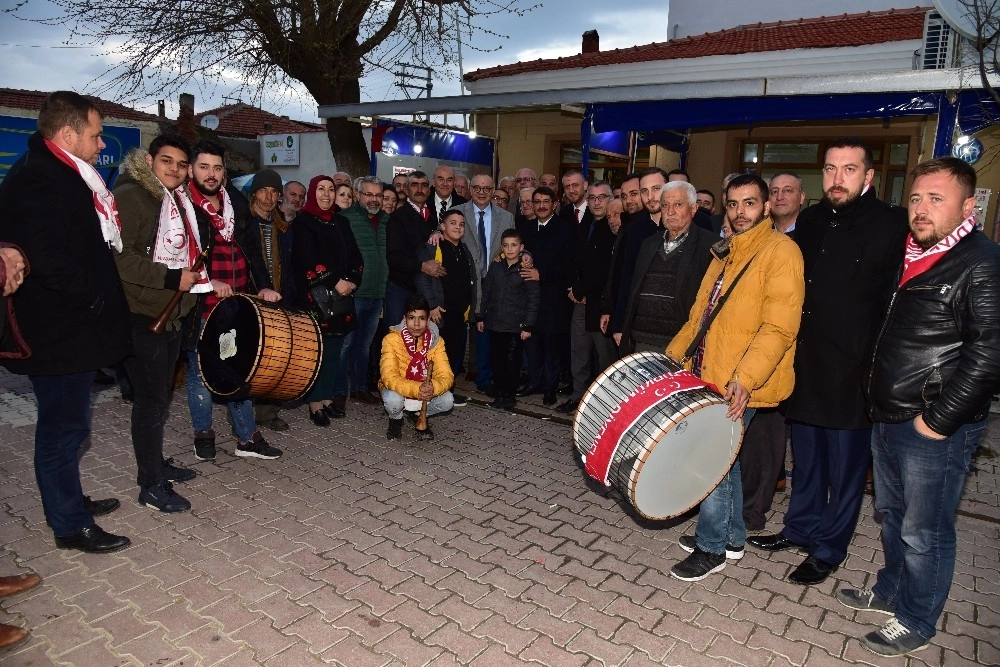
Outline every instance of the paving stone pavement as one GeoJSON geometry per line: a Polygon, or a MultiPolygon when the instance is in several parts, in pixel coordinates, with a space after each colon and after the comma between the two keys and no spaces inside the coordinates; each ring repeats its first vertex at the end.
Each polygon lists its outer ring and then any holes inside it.
{"type": "MultiPolygon", "coordinates": [[[[699,583],[671,580],[667,570],[685,554],[675,541],[694,527],[691,517],[659,524],[637,520],[616,494],[589,483],[577,462],[567,424],[535,416],[500,413],[474,403],[431,421],[436,437],[432,442],[385,441],[385,419],[379,407],[350,403],[347,418],[324,430],[311,426],[303,408],[283,412],[293,429],[266,437],[286,453],[279,461],[235,459],[232,438],[222,436],[216,462],[195,461],[184,392],[176,394],[166,438],[166,454],[199,471],[196,480],[177,487],[194,505],[191,512],[166,516],[137,504],[129,409],[113,388],[95,392],[93,439],[81,462],[84,490],[95,498],[119,497],[122,509],[99,520],[103,528],[132,537],[132,548],[102,557],[55,549],[41,511],[32,468],[34,401],[26,379],[0,372],[0,575],[31,569],[45,577],[42,585],[24,594],[0,600],[0,621],[31,628],[30,642],[0,654],[0,664],[105,666],[158,665],[376,666],[643,665],[1000,665],[1000,487],[996,460],[982,459],[969,479],[958,523],[958,558],[954,586],[931,648],[904,660],[880,660],[863,650],[856,639],[884,619],[850,611],[832,597],[836,588],[869,586],[882,559],[871,499],[866,497],[849,557],[839,571],[819,587],[799,587],[783,580],[802,555],[753,553],[699,583]]],[[[767,528],[778,529],[788,498],[779,493],[767,528]]],[[[996,452],[1000,433],[995,415],[987,442],[996,452]]],[[[553,416],[535,400],[520,405],[536,415],[553,416]]],[[[216,408],[217,431],[228,434],[221,406],[216,408]]]]}

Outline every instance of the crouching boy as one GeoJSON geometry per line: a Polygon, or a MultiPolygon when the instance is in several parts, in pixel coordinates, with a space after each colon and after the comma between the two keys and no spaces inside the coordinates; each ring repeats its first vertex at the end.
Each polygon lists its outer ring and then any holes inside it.
{"type": "Polygon", "coordinates": [[[540,299],[540,289],[538,281],[527,281],[521,276],[523,243],[519,232],[514,228],[503,231],[501,238],[501,245],[503,256],[499,262],[492,262],[482,284],[481,307],[481,317],[477,319],[477,329],[481,332],[485,329],[490,331],[491,358],[497,395],[492,407],[511,411],[515,406],[515,390],[521,370],[524,342],[530,338],[532,328],[536,321],[540,299]]]}
{"type": "MultiPolygon", "coordinates": [[[[403,412],[418,413],[426,399],[428,417],[451,410],[453,406],[453,396],[449,390],[455,380],[445,350],[445,345],[433,323],[428,321],[430,309],[426,298],[415,294],[406,301],[404,319],[399,325],[391,327],[382,344],[379,387],[385,409],[389,416],[389,425],[386,435],[389,440],[402,438],[403,412]]],[[[429,428],[421,434],[427,438],[433,437],[429,428]]]]}

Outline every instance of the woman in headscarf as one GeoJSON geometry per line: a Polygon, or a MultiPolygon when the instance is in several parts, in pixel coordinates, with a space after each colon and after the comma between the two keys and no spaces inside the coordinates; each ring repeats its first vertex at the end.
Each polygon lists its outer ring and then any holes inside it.
{"type": "Polygon", "coordinates": [[[360,282],[363,269],[363,260],[348,222],[344,218],[335,216],[335,201],[337,188],[330,176],[321,175],[313,177],[309,184],[305,203],[295,218],[295,232],[292,254],[299,305],[315,316],[324,334],[322,358],[318,377],[307,398],[310,417],[317,426],[328,426],[331,418],[345,417],[346,396],[333,396],[333,389],[344,336],[343,321],[326,321],[320,305],[329,290],[333,299],[351,296],[360,282]]]}

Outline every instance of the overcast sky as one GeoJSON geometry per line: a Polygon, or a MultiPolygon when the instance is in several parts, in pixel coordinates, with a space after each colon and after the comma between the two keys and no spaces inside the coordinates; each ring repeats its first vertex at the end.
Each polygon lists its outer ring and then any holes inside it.
{"type": "MultiPolygon", "coordinates": [[[[608,0],[548,0],[524,16],[506,15],[490,19],[487,28],[509,39],[490,39],[486,47],[500,47],[498,51],[483,53],[467,47],[463,49],[463,63],[465,71],[522,61],[573,55],[580,53],[582,32],[598,29],[602,51],[667,40],[667,0],[630,0],[627,13],[608,0]]],[[[0,13],[0,87],[48,91],[66,88],[92,94],[99,88],[102,75],[113,61],[99,45],[68,48],[64,44],[69,36],[65,29],[16,19],[5,13],[0,13]]],[[[260,104],[266,110],[299,119],[316,120],[315,103],[307,93],[290,90],[271,93],[260,104]]],[[[405,98],[404,91],[394,85],[396,78],[390,72],[376,71],[362,79],[362,101],[376,101],[405,98]]],[[[196,112],[230,103],[222,97],[234,95],[233,90],[201,87],[193,84],[184,90],[196,96],[196,112]]],[[[432,94],[437,97],[461,94],[456,67],[451,71],[437,74],[432,94]]],[[[55,13],[45,0],[31,0],[26,8],[35,16],[55,13]]],[[[130,105],[155,114],[157,99],[166,96],[162,93],[130,105]]],[[[168,115],[175,116],[178,91],[172,91],[168,99],[168,115]]],[[[522,7],[531,6],[532,0],[519,0],[522,7]]],[[[244,92],[243,101],[250,102],[249,96],[244,92]]]]}

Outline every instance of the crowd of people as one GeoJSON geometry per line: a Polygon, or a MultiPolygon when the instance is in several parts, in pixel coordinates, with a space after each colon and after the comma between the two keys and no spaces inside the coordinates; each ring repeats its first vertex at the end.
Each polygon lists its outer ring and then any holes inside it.
{"type": "MultiPolygon", "coordinates": [[[[848,607],[891,615],[885,625],[861,638],[865,648],[883,655],[901,655],[928,645],[948,594],[955,562],[955,514],[972,453],[981,439],[991,397],[1000,385],[1000,250],[974,226],[975,171],[952,157],[927,161],[914,168],[907,210],[881,202],[874,187],[871,150],[860,140],[846,137],[827,146],[819,202],[807,207],[802,180],[795,173],[728,175],[719,193],[694,187],[684,172],[651,168],[609,184],[572,169],[558,177],[523,168],[496,184],[490,174],[461,175],[448,166],[396,176],[389,185],[372,176],[316,175],[305,185],[263,168],[253,176],[248,199],[227,182],[225,148],[207,139],[190,146],[178,136],[162,135],[126,156],[112,193],[92,166],[102,149],[101,115],[88,99],[68,91],[48,96],[28,148],[0,187],[3,298],[0,360],[10,371],[29,376],[38,404],[34,465],[45,515],[59,547],[104,554],[130,546],[129,538],[104,532],[93,520],[118,508],[117,499],[92,500],[82,492],[77,456],[90,431],[90,389],[97,368],[116,368],[129,387],[139,503],[163,512],[187,511],[191,504],[173,488],[197,474],[162,455],[177,358],[186,352],[188,404],[196,459],[216,458],[212,400],[195,353],[199,334],[217,303],[238,293],[310,313],[324,338],[315,382],[304,399],[310,421],[321,429],[346,416],[349,400],[384,406],[388,440],[400,439],[408,413],[424,438],[433,433],[424,419],[469,404],[452,387],[463,371],[498,409],[513,410],[518,399],[535,394],[561,414],[574,415],[593,377],[634,351],[661,352],[718,389],[728,404],[727,417],[746,426],[741,455],[701,505],[694,534],[679,540],[688,556],[670,570],[676,579],[698,582],[743,556],[745,543],[764,551],[799,549],[807,556],[788,578],[801,586],[821,583],[845,561],[871,465],[886,561],[872,589],[840,590],[836,598],[848,607]],[[764,519],[783,469],[789,430],[794,463],[792,494],[780,533],[763,535],[764,519]]],[[[239,457],[268,460],[282,456],[259,429],[288,430],[279,401],[240,399],[226,403],[239,457]]],[[[16,591],[38,582],[2,580],[16,591]]],[[[7,625],[0,646],[19,634],[7,625]]]]}

